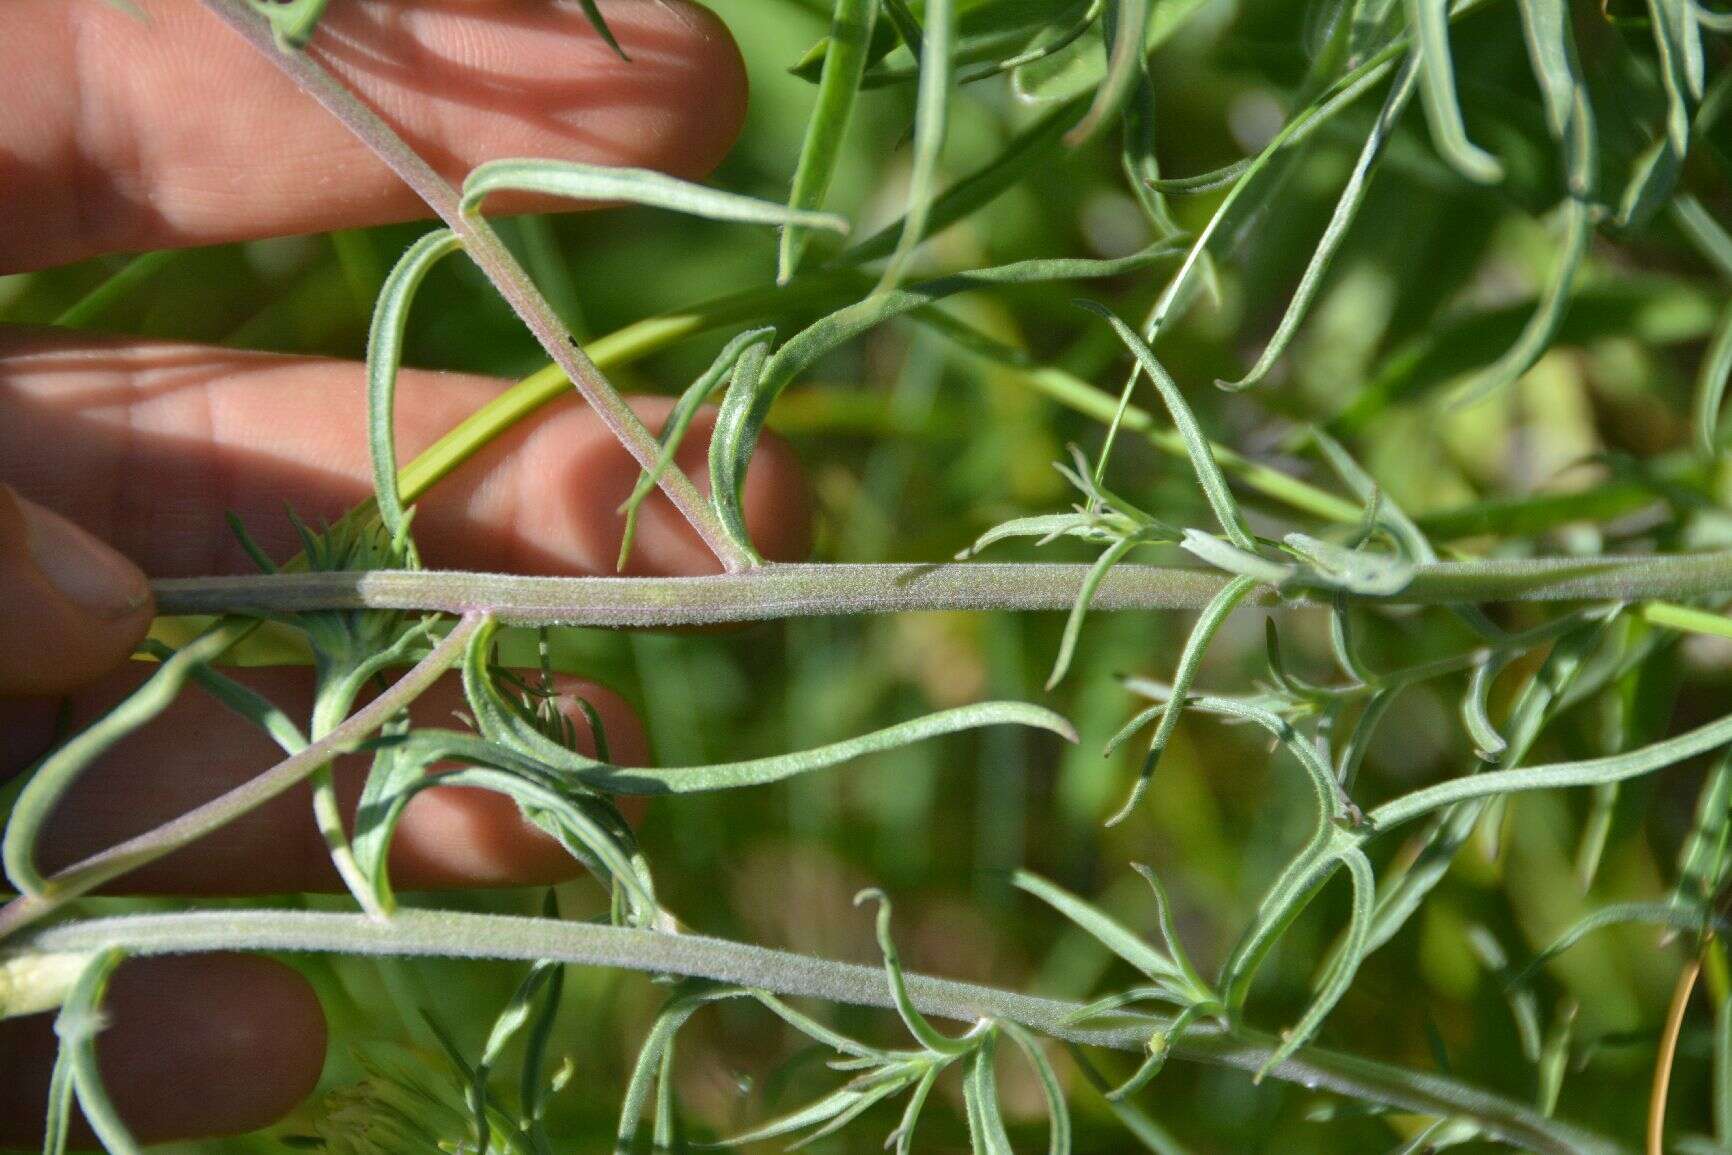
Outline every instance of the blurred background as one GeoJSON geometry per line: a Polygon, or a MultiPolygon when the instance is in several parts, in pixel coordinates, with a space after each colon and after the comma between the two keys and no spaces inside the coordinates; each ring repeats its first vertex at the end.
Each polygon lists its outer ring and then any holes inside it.
{"type": "MultiPolygon", "coordinates": [[[[1018,866],[1038,871],[1152,933],[1153,907],[1128,862],[1153,865],[1175,902],[1181,936],[1204,970],[1218,963],[1308,823],[1303,777],[1257,735],[1193,715],[1181,725],[1147,802],[1119,827],[1102,828],[1130,786],[1142,745],[1103,758],[1101,745],[1140,705],[1124,676],[1168,677],[1190,622],[1182,615],[1096,613],[1087,620],[1069,678],[1044,693],[1063,615],[941,614],[799,621],[696,636],[560,630],[556,663],[618,687],[643,713],[658,762],[679,765],[787,751],[987,696],[1042,701],[1075,720],[1079,746],[1008,727],[942,739],[779,786],[651,803],[640,832],[667,905],[700,931],[841,959],[876,962],[870,915],[850,903],[863,885],[890,892],[905,961],[916,970],[1081,998],[1127,985],[1132,972],[1008,884],[1018,866]]],[[[1506,163],[1503,186],[1473,187],[1436,160],[1417,109],[1409,111],[1300,336],[1268,386],[1244,396],[1210,388],[1254,361],[1317,242],[1379,101],[1370,96],[1313,137],[1266,207],[1221,252],[1213,283],[1158,346],[1214,437],[1267,465],[1340,492],[1295,435],[1313,423],[1333,430],[1441,546],[1517,554],[1725,543],[1727,478],[1687,453],[1690,390],[1703,345],[1727,299],[1727,282],[1663,213],[1643,232],[1596,241],[1557,344],[1517,385],[1470,409],[1445,405],[1446,385],[1510,344],[1558,260],[1558,167],[1511,4],[1494,4],[1457,27],[1454,50],[1470,132],[1506,163]]],[[[1073,493],[1051,466],[1071,444],[1098,449],[1104,425],[1011,366],[977,356],[929,328],[901,321],[877,330],[794,385],[771,418],[807,464],[818,505],[819,560],[943,561],[1006,517],[1068,508],[1073,493]]],[[[1663,895],[1703,769],[1690,764],[1628,785],[1598,811],[1611,830],[1590,888],[1577,854],[1593,798],[1533,794],[1498,812],[1402,934],[1372,956],[1321,1041],[1530,1099],[1536,1087],[1501,985],[1471,945],[1480,927],[1520,961],[1604,901],[1663,895]]],[[[420,225],[198,250],[154,258],[130,292],[86,298],[126,262],[112,259],[0,280],[0,318],[358,359],[379,281],[420,225]]],[[[386,1151],[365,1123],[411,1084],[447,1103],[458,1139],[462,1104],[420,1012],[428,1010],[473,1050],[522,974],[511,965],[301,959],[333,1023],[325,1096],[269,1134],[202,1147],[242,1155],[308,1144],[339,1153],[386,1151]]],[[[1162,173],[1189,176],[1256,153],[1283,124],[1334,6],[1316,0],[1164,0],[1187,15],[1151,59],[1162,173]]],[[[775,234],[623,209],[508,222],[506,233],[581,337],[597,337],[645,317],[775,278],[775,234]]],[[[1610,929],[1555,962],[1538,987],[1542,1011],[1579,1004],[1559,1113],[1632,1140],[1644,1115],[1659,1026],[1680,959],[1644,929],[1610,929]]],[[[1124,180],[1115,131],[1030,177],[923,249],[919,267],[951,270],[1040,256],[1122,256],[1155,238],[1124,180]]],[[[1170,1136],[1163,1152],[1379,1152],[1398,1148],[1417,1124],[1239,1073],[1175,1060],[1138,1101],[1170,1136]]],[[[795,1107],[840,1081],[814,1049],[761,1010],[729,1004],[703,1011],[680,1036],[677,1080],[689,1134],[713,1138],[795,1107]]],[[[791,70],[829,27],[818,0],[709,0],[741,43],[753,82],[749,124],[715,183],[784,200],[815,90],[791,70]]],[[[564,1151],[608,1150],[634,1053],[666,990],[638,975],[572,969],[553,1049],[574,1071],[548,1108],[564,1151]]],[[[1084,291],[1134,319],[1150,307],[1162,277],[1136,273],[1116,281],[1020,288],[957,298],[956,315],[1113,396],[1127,364],[1108,330],[1071,304],[1084,291]]],[[[545,360],[472,267],[445,262],[417,300],[407,363],[517,377],[545,360]]],[[[1638,4],[1576,5],[1600,115],[1607,170],[1622,174],[1663,109],[1638,4]]],[[[1371,801],[1472,766],[1454,680],[1402,694],[1367,755],[1359,792],[1371,801]]],[[[903,211],[914,92],[903,84],[863,95],[830,200],[865,236],[903,211]]],[[[1695,638],[1658,648],[1616,723],[1644,741],[1725,712],[1732,650],[1695,638]]],[[[943,163],[946,182],[985,164],[1045,108],[992,78],[960,91],[943,163]]],[[[1345,911],[1332,887],[1278,949],[1253,997],[1253,1018],[1272,1029],[1293,1020],[1345,911]]],[[[1109,484],[1177,525],[1207,523],[1189,468],[1133,433],[1120,440],[1109,484]]],[[[1361,652],[1375,669],[1460,651],[1473,637],[1444,614],[1416,613],[1363,619],[1361,652]]],[[[1233,618],[1210,653],[1199,686],[1241,693],[1265,673],[1263,611],[1233,618]]],[[[729,333],[683,342],[614,375],[625,389],[674,394],[701,371],[729,333]]],[[[1699,1021],[1685,1030],[1673,1091],[1675,1132],[1707,1131],[1709,1034],[1699,1021]]],[[[1542,736],[1534,761],[1601,752],[1613,694],[1576,704],[1542,736]]],[[[1135,1149],[1104,1103],[1060,1053],[1084,1152],[1135,1149]]],[[[1279,619],[1289,667],[1328,679],[1327,616],[1284,610],[1279,619]]],[[[1002,1092],[1019,1150],[1045,1146],[1039,1091],[1025,1067],[1006,1059],[1002,1092]]],[[[966,1151],[959,1086],[946,1079],[922,1122],[918,1150],[966,1151]]],[[[1731,176],[1712,147],[1686,177],[1702,205],[1724,222],[1731,176]]],[[[815,1152],[877,1151],[897,1108],[881,1108],[815,1152]]],[[[809,1007],[861,1037],[894,1043],[902,1028],[886,1014],[809,1007]]],[[[542,894],[437,895],[441,906],[532,912],[542,894]]],[[[995,559],[1091,560],[1092,548],[1066,542],[996,547],[995,559]]],[[[1259,532],[1316,526],[1315,517],[1246,494],[1259,532]]],[[[587,880],[560,889],[567,917],[598,915],[605,897],[587,880]]],[[[1170,199],[1181,227],[1201,228],[1219,192],[1170,199]]],[[[1128,1075],[1126,1056],[1100,1055],[1107,1078],[1128,1075]]],[[[1493,693],[1500,710],[1525,672],[1517,669],[1493,693]]],[[[1379,870],[1404,847],[1392,838],[1375,845],[1379,870]]],[[[1510,629],[1543,620],[1521,609],[1498,617],[1510,629]]]]}

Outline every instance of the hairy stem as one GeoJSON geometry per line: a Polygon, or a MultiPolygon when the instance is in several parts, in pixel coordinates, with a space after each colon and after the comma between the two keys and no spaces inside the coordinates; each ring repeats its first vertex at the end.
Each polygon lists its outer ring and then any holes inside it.
{"type": "MultiPolygon", "coordinates": [[[[878,1008],[893,1007],[883,968],[843,963],[721,939],[544,919],[431,911],[403,911],[383,924],[360,915],[236,910],[177,914],[155,914],[75,921],[32,932],[16,947],[46,953],[79,953],[118,948],[132,954],[163,954],[218,950],[274,951],[558,961],[712,980],[776,993],[878,1008]]],[[[1472,1118],[1489,1136],[1547,1155],[1611,1155],[1625,1150],[1611,1140],[1546,1117],[1519,1103],[1448,1078],[1308,1047],[1268,1071],[1271,1076],[1306,1087],[1429,1116],[1472,1118]]],[[[1139,1052],[1161,1020],[1112,1030],[1074,1026],[1077,1004],[911,973],[905,975],[912,1002],[924,1014],[970,1024],[986,1017],[1013,1021],[1050,1037],[1085,1044],[1139,1052]]],[[[1173,1053],[1185,1058],[1255,1072],[1269,1059],[1278,1041],[1259,1033],[1198,1025],[1173,1042],[1173,1053]]]]}
{"type": "Polygon", "coordinates": [[[48,879],[43,895],[20,897],[0,908],[0,940],[56,911],[68,902],[114,879],[196,841],[301,782],[375,732],[461,659],[471,636],[486,620],[482,614],[465,615],[437,646],[363,708],[330,729],[328,733],[252,779],[158,827],[66,867],[48,879]]]}
{"type": "MultiPolygon", "coordinates": [[[[167,614],[272,613],[371,608],[462,613],[481,610],[511,624],[664,627],[830,615],[935,610],[1041,611],[1070,609],[1090,568],[1086,565],[1027,563],[865,564],[771,565],[748,573],[676,578],[536,577],[445,571],[337,572],[161,580],[154,585],[159,611],[167,614]]],[[[1642,601],[1722,595],[1732,587],[1732,550],[1654,557],[1443,562],[1416,567],[1411,584],[1394,596],[1358,599],[1396,606],[1519,601],[1642,601]]],[[[1090,605],[1099,610],[1201,609],[1230,578],[1221,571],[1123,563],[1107,573],[1090,605]]],[[[1703,631],[1689,614],[1665,608],[1645,615],[1657,624],[1703,631]]],[[[1703,613],[1708,632],[1723,632],[1723,618],[1703,613]]]]}
{"type": "MultiPolygon", "coordinates": [[[[659,456],[659,443],[585,353],[494,230],[482,218],[462,213],[458,192],[371,109],[305,51],[279,48],[268,20],[243,0],[200,0],[203,5],[236,32],[336,118],[407,183],[459,238],[468,254],[610,430],[644,468],[651,468],[659,456]]],[[[682,470],[666,470],[660,477],[661,488],[730,572],[750,568],[752,559],[728,538],[715,511],[682,470]]]]}

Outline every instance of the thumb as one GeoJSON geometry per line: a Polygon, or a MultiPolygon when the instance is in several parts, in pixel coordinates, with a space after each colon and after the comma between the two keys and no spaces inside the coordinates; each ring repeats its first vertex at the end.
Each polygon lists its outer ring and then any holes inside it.
{"type": "Polygon", "coordinates": [[[74,524],[0,484],[0,696],[60,694],[92,680],[124,661],[147,632],[154,609],[146,576],[133,563],[74,524]]]}

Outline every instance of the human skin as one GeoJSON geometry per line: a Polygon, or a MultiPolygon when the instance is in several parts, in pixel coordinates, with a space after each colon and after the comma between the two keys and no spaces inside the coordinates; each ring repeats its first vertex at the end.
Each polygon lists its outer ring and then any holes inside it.
{"type": "MultiPolygon", "coordinates": [[[[252,571],[223,518],[232,509],[276,558],[299,548],[282,512],[286,502],[309,520],[336,516],[371,493],[362,366],[358,364],[51,331],[0,331],[0,777],[21,770],[48,745],[63,703],[77,725],[126,692],[143,674],[128,658],[152,619],[148,577],[252,571]]],[[[193,0],[141,0],[145,23],[102,0],[9,0],[0,53],[0,273],[37,269],[98,255],[352,228],[426,216],[415,196],[337,124],[193,0]]],[[[744,118],[747,82],[737,49],[717,18],[685,0],[603,0],[602,11],[632,59],[624,63],[598,39],[576,4],[536,0],[335,0],[313,50],[451,180],[489,158],[531,155],[650,167],[697,179],[726,154],[744,118]]],[[[145,1142],[251,1131],[289,1112],[317,1083],[327,1046],[324,1019],[311,988],[293,969],[265,958],[203,956],[126,963],[117,976],[98,1057],[123,1115],[145,1142]]],[[[622,526],[616,508],[635,482],[638,467],[575,397],[507,434],[418,502],[415,536],[428,565],[557,574],[610,573],[622,526]]],[[[41,857],[51,869],[152,826],[257,773],[276,759],[272,743],[194,692],[93,767],[52,820],[41,857]]],[[[409,807],[391,856],[400,889],[543,884],[572,876],[576,865],[499,795],[447,788],[425,792],[409,807]]],[[[116,893],[230,894],[338,888],[300,790],[116,884],[116,893]]],[[[747,519],[765,556],[796,559],[808,548],[808,493],[791,449],[767,437],[747,477],[747,519]]],[[[48,1015],[0,1022],[0,1143],[39,1137],[52,1039],[48,1015]]],[[[398,453],[414,454],[503,388],[495,379],[405,370],[398,389],[398,453]]],[[[632,572],[684,575],[715,571],[714,557],[659,493],[641,513],[632,572]]],[[[568,680],[560,688],[582,745],[594,749],[579,697],[596,707],[617,762],[646,761],[644,733],[625,701],[601,686],[568,680]]],[[[310,672],[279,668],[236,673],[295,713],[310,703],[310,672]]],[[[444,719],[461,703],[457,686],[442,683],[416,705],[421,718],[444,719]]],[[[680,458],[699,483],[710,415],[704,415],[680,458]]],[[[339,792],[352,807],[363,768],[351,759],[338,766],[339,792]]],[[[653,430],[668,414],[665,399],[633,402],[653,430]]]]}

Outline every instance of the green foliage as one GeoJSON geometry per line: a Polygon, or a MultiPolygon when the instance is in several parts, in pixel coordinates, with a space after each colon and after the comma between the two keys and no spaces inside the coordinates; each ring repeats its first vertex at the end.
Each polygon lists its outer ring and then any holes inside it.
{"type": "MultiPolygon", "coordinates": [[[[0,306],[12,318],[365,356],[374,500],[320,530],[295,520],[303,555],[279,563],[235,526],[259,579],[193,584],[237,616],[147,642],[152,676],[42,759],[11,797],[3,859],[19,898],[0,913],[8,962],[75,948],[82,967],[62,1007],[46,1151],[61,1151],[74,1097],[110,1151],[133,1150],[94,1064],[106,977],[124,952],[219,947],[519,959],[508,989],[403,960],[331,962],[332,983],[382,984],[392,998],[342,1012],[338,1036],[400,1039],[338,1063],[307,1140],[333,1152],[639,1150],[665,1151],[786,1141],[834,1151],[969,1145],[975,1153],[1122,1149],[1415,1151],[1486,1142],[1542,1151],[1618,1151],[1648,1117],[1650,1040],[1675,973],[1700,964],[1712,1011],[1689,1008],[1670,1117],[1679,1151],[1732,1143],[1732,982],[1723,947],[1732,785],[1726,659],[1677,635],[1732,636],[1722,409],[1732,354],[1727,15],[1686,0],[1606,5],[1564,0],[1244,0],[720,0],[761,92],[743,143],[714,183],[549,159],[497,159],[470,172],[445,229],[364,231],[274,281],[238,247],[31,275],[0,306]],[[640,586],[646,623],[675,624],[684,602],[766,596],[765,576],[797,575],[803,603],[744,616],[824,615],[743,635],[633,638],[600,630],[515,631],[502,578],[466,576],[457,619],[414,601],[341,600],[380,570],[418,571],[412,512],[431,486],[568,388],[558,369],[531,372],[413,462],[395,454],[396,377],[403,364],[522,373],[571,347],[531,347],[474,272],[520,307],[525,284],[480,208],[500,190],[632,206],[609,221],[538,222],[532,266],[576,286],[560,315],[596,366],[675,395],[625,500],[618,567],[704,405],[718,405],[697,512],[734,574],[640,586]],[[94,763],[165,712],[190,682],[272,737],[284,760],[185,818],[49,876],[37,853],[55,807],[94,763]],[[301,783],[359,915],[229,910],[31,925],[301,783]],[[387,862],[410,800],[436,785],[501,793],[585,867],[593,881],[546,895],[464,899],[495,914],[395,892],[387,862]],[[768,428],[805,453],[822,515],[817,565],[764,563],[746,522],[746,474],[768,428]],[[861,875],[904,895],[920,958],[1026,979],[1053,999],[928,978],[903,964],[884,890],[869,889],[882,970],[832,961],[861,875]],[[624,683],[670,768],[619,765],[591,708],[592,756],[556,700],[555,671],[624,683]],[[880,578],[899,591],[994,550],[960,609],[1003,611],[1032,589],[1065,617],[924,615],[862,622],[880,578]],[[300,719],[219,667],[265,621],[314,663],[315,707],[300,719]],[[1317,1093],[1224,1112],[1193,1060],[1301,1084],[1317,1093]],[[446,728],[411,723],[406,707],[448,670],[461,672],[466,712],[446,728]],[[1189,623],[1118,608],[1146,575],[1188,582],[1189,623]],[[1151,855],[1152,936],[1135,929],[1114,863],[1151,855]],[[372,758],[353,823],[337,813],[331,760],[372,758]],[[371,254],[370,309],[330,291],[371,254]],[[207,328],[207,281],[254,311],[207,328]],[[567,962],[647,973],[662,986],[602,981],[567,962]],[[847,249],[814,242],[895,215],[847,249]],[[1015,1095],[998,1059],[1009,1049],[1029,1068],[1015,1095]],[[1045,904],[1039,918],[1013,918],[1017,890],[1045,904]],[[863,577],[824,562],[898,562],[863,577]],[[709,935],[787,940],[802,954],[709,935]],[[355,580],[297,587],[298,570],[355,580]]],[[[325,5],[234,1],[266,23],[292,71],[325,5]]],[[[582,11],[625,60],[597,6],[582,11]]]]}

